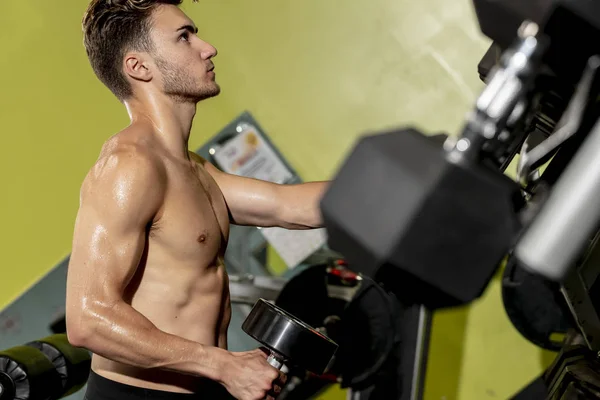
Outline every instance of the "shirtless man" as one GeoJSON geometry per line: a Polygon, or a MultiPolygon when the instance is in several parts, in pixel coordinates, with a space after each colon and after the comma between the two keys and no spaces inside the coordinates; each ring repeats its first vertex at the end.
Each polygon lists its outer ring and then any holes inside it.
{"type": "Polygon", "coordinates": [[[106,142],[95,165],[91,168],[82,185],[67,281],[67,332],[71,344],[89,349],[93,354],[92,369],[86,394],[86,399],[174,399],[183,398],[259,400],[273,394],[281,384],[280,373],[268,364],[263,351],[231,352],[227,350],[227,331],[231,313],[226,270],[223,263],[230,223],[263,227],[278,226],[290,229],[309,229],[323,226],[318,203],[326,185],[325,181],[294,185],[280,185],[226,174],[188,150],[188,141],[197,103],[219,93],[212,60],[217,53],[214,47],[197,37],[197,27],[179,8],[180,0],[92,0],[84,18],[85,47],[95,73],[125,106],[132,123],[106,142]]]}

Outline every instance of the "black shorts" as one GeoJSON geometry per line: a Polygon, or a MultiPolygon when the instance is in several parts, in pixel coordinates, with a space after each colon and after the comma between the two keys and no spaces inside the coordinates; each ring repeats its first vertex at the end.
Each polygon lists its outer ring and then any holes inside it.
{"type": "Polygon", "coordinates": [[[182,393],[176,393],[149,389],[132,386],[113,381],[97,374],[93,371],[90,372],[84,400],[235,400],[222,385],[211,381],[206,381],[206,385],[203,384],[201,393],[196,394],[182,393]]]}

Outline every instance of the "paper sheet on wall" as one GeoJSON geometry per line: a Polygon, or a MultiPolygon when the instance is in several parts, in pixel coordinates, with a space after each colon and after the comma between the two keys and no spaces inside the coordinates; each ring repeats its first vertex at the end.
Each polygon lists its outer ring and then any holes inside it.
{"type": "Polygon", "coordinates": [[[214,158],[221,169],[228,173],[278,183],[284,183],[290,179],[293,175],[273,150],[263,138],[255,127],[249,124],[240,124],[237,135],[215,151],[214,158]]]}
{"type": "MultiPolygon", "coordinates": [[[[282,184],[290,180],[293,176],[292,172],[287,168],[280,158],[264,139],[256,127],[242,122],[237,129],[237,135],[215,150],[213,156],[221,169],[228,173],[282,184]]],[[[281,228],[261,228],[261,232],[270,245],[274,248],[289,268],[293,268],[321,247],[326,243],[325,229],[305,230],[288,230],[281,228]]]]}
{"type": "Polygon", "coordinates": [[[289,268],[294,268],[326,243],[326,233],[325,229],[316,229],[299,231],[295,230],[288,230],[274,227],[276,228],[262,228],[261,232],[270,244],[272,245],[289,268]]]}

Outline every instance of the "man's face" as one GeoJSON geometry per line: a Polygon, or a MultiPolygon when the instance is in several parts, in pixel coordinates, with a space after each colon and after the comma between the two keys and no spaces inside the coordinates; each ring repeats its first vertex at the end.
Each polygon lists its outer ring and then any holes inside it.
{"type": "Polygon", "coordinates": [[[193,22],[178,7],[171,5],[161,5],[155,11],[152,20],[151,38],[154,44],[155,51],[153,55],[158,69],[162,90],[168,95],[180,101],[190,101],[197,102],[218,95],[221,89],[215,80],[214,66],[211,59],[217,54],[216,49],[196,36],[197,29],[193,22]]]}

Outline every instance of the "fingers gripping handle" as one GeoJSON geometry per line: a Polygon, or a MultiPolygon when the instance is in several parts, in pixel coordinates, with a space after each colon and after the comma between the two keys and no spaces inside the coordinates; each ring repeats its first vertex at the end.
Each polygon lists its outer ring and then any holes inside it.
{"type": "MultiPolygon", "coordinates": [[[[282,366],[284,365],[283,360],[284,362],[283,357],[279,356],[276,352],[271,351],[267,359],[267,362],[272,366],[278,370],[281,370],[282,366]]],[[[269,400],[276,399],[277,395],[276,392],[275,393],[271,393],[266,396],[264,400],[269,400]]]]}

